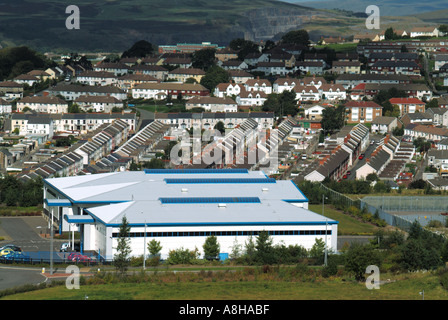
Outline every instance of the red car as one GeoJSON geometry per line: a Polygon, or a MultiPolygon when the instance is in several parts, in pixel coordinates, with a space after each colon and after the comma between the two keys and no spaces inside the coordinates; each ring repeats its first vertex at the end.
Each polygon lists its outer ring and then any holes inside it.
{"type": "Polygon", "coordinates": [[[70,254],[67,258],[68,261],[79,262],[90,262],[91,260],[91,258],[78,252],[72,252],[74,253],[70,253],[70,254]]]}
{"type": "Polygon", "coordinates": [[[343,175],[343,179],[347,179],[348,176],[347,175],[343,175]]]}
{"type": "Polygon", "coordinates": [[[91,258],[87,256],[83,255],[76,255],[78,256],[74,257],[72,261],[77,262],[90,262],[91,260],[91,258]]]}
{"type": "Polygon", "coordinates": [[[361,160],[364,158],[364,154],[361,154],[359,157],[360,161],[361,160]]]}
{"type": "Polygon", "coordinates": [[[75,256],[78,256],[82,254],[78,252],[73,252],[71,253],[67,256],[67,260],[72,261],[77,257],[75,256]]]}

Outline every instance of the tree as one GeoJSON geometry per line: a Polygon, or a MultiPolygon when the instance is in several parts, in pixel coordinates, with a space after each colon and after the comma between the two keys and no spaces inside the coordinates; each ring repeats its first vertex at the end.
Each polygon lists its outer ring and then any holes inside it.
{"type": "Polygon", "coordinates": [[[254,263],[255,259],[256,251],[255,244],[252,236],[251,234],[245,243],[245,251],[244,253],[246,262],[249,264],[250,264],[254,263]]]}
{"type": "Polygon", "coordinates": [[[273,93],[268,95],[266,100],[263,105],[262,110],[267,111],[273,112],[277,116],[281,116],[288,115],[295,116],[298,112],[298,108],[296,100],[295,101],[296,96],[294,92],[285,90],[280,94],[273,93]]]}
{"type": "Polygon", "coordinates": [[[427,103],[426,104],[425,108],[426,108],[427,111],[430,108],[437,108],[439,107],[438,100],[434,98],[432,100],[427,103]]]}
{"type": "Polygon", "coordinates": [[[294,44],[307,46],[309,43],[309,35],[307,31],[303,29],[292,31],[291,31],[282,36],[281,41],[282,43],[289,44],[294,44]]]}
{"type": "Polygon", "coordinates": [[[223,122],[221,121],[219,121],[219,123],[218,121],[214,127],[214,129],[218,130],[221,134],[224,134],[225,130],[225,126],[223,122]]]}
{"type": "Polygon", "coordinates": [[[206,71],[211,67],[215,65],[215,56],[216,50],[212,48],[207,48],[199,50],[198,50],[193,53],[192,58],[192,65],[194,68],[198,68],[203,70],[206,71]]]}
{"type": "Polygon", "coordinates": [[[229,73],[225,70],[218,66],[212,66],[207,70],[205,74],[201,79],[200,84],[201,84],[208,89],[208,90],[213,91],[216,86],[220,83],[225,83],[229,82],[230,78],[229,73]]]}
{"type": "Polygon", "coordinates": [[[324,259],[325,243],[322,239],[316,237],[315,242],[310,250],[309,255],[311,258],[315,259],[317,264],[322,264],[324,259]]]}
{"type": "Polygon", "coordinates": [[[385,29],[385,40],[393,40],[397,38],[397,36],[394,31],[392,27],[385,29]]]}
{"type": "Polygon", "coordinates": [[[328,133],[332,134],[343,127],[345,123],[345,106],[341,105],[337,106],[339,107],[334,108],[332,107],[328,107],[323,110],[321,123],[324,133],[324,134],[328,133]]]}
{"type": "Polygon", "coordinates": [[[145,40],[141,40],[135,43],[134,43],[132,47],[127,50],[123,52],[121,58],[132,57],[144,57],[150,55],[154,52],[154,48],[152,44],[145,40]]]}
{"type": "Polygon", "coordinates": [[[162,247],[159,241],[157,241],[154,239],[153,239],[148,243],[147,248],[150,255],[150,265],[155,266],[156,266],[159,264],[160,258],[160,252],[162,249],[162,247]]]}
{"type": "Polygon", "coordinates": [[[203,245],[204,254],[204,258],[208,260],[212,260],[217,259],[218,256],[220,251],[220,246],[217,240],[217,237],[213,235],[207,237],[204,244],[203,245]]]}
{"type": "Polygon", "coordinates": [[[160,159],[154,158],[149,161],[150,162],[145,162],[143,165],[144,168],[147,169],[164,169],[165,167],[165,163],[160,159]]]}
{"type": "Polygon", "coordinates": [[[249,40],[247,40],[240,38],[238,38],[233,40],[229,43],[229,47],[233,50],[238,52],[238,59],[240,60],[244,60],[244,59],[248,54],[252,53],[256,53],[260,52],[258,44],[255,43],[249,40]]]}
{"type": "Polygon", "coordinates": [[[365,274],[367,266],[372,265],[381,266],[381,260],[378,252],[374,250],[374,247],[369,244],[363,245],[355,242],[351,244],[351,245],[345,254],[345,270],[354,274],[356,280],[361,281],[365,279],[365,274]]]}
{"type": "Polygon", "coordinates": [[[443,24],[439,26],[439,31],[443,33],[448,33],[448,25],[444,24],[443,24]]]}
{"type": "Polygon", "coordinates": [[[160,255],[160,251],[162,250],[162,246],[161,246],[160,242],[154,239],[152,239],[148,244],[147,246],[149,254],[152,256],[156,256],[160,255]]]}
{"type": "Polygon", "coordinates": [[[255,250],[256,248],[256,261],[263,264],[273,264],[275,261],[273,246],[273,242],[272,238],[267,231],[262,231],[258,233],[258,235],[256,241],[255,250]]]}
{"type": "Polygon", "coordinates": [[[229,258],[233,260],[238,258],[241,256],[242,252],[242,245],[238,243],[238,239],[235,237],[234,241],[229,258]]]}
{"type": "Polygon", "coordinates": [[[121,224],[119,230],[116,249],[117,253],[114,256],[114,264],[117,270],[123,275],[127,270],[129,266],[130,262],[130,258],[131,250],[129,234],[130,232],[130,226],[126,217],[124,215],[121,224]]]}

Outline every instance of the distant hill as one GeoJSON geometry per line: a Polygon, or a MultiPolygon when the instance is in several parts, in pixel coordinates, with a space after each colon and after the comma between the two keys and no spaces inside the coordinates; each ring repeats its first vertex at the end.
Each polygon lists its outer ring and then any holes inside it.
{"type": "Polygon", "coordinates": [[[0,0],[0,42],[1,46],[26,45],[41,51],[121,51],[127,49],[135,42],[142,39],[157,44],[173,44],[179,42],[197,42],[208,41],[225,45],[235,38],[242,37],[252,40],[263,40],[275,38],[292,29],[299,29],[305,26],[317,37],[320,32],[320,27],[331,32],[338,32],[337,27],[348,28],[350,24],[355,24],[360,22],[349,18],[342,13],[314,9],[273,0],[129,0],[125,1],[119,0],[65,0],[51,1],[31,0],[0,0]],[[75,3],[80,8],[80,30],[69,30],[64,26],[68,16],[65,12],[66,7],[75,3]]]}
{"type": "Polygon", "coordinates": [[[377,5],[380,9],[381,15],[394,16],[400,16],[420,14],[426,12],[436,11],[446,9],[448,9],[448,1],[444,0],[420,1],[422,0],[378,0],[374,1],[368,0],[329,0],[325,1],[317,0],[283,0],[288,2],[320,9],[335,9],[333,8],[361,12],[365,12],[366,7],[370,5],[377,5]]]}

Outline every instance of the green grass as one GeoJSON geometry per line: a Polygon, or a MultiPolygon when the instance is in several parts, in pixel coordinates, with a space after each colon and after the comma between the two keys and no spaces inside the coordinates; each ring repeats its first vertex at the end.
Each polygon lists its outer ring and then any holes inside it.
{"type": "MultiPolygon", "coordinates": [[[[265,279],[250,281],[214,281],[207,279],[198,281],[150,282],[91,285],[81,285],[80,289],[69,290],[64,286],[60,286],[2,297],[2,300],[84,300],[86,295],[91,300],[421,300],[420,291],[425,289],[425,300],[448,300],[448,292],[442,288],[438,276],[434,273],[428,272],[426,273],[409,273],[398,275],[385,274],[380,276],[380,281],[386,281],[390,278],[390,282],[381,284],[379,289],[370,290],[366,288],[365,283],[359,283],[347,278],[337,277],[327,279],[318,277],[302,281],[298,278],[290,278],[282,280],[271,280],[265,279]]],[[[268,274],[263,278],[270,278],[268,274]]]]}
{"type": "MultiPolygon", "coordinates": [[[[378,228],[371,224],[361,222],[355,218],[343,213],[343,212],[336,210],[330,205],[326,205],[324,211],[323,215],[339,222],[338,227],[338,235],[373,235],[378,228]]],[[[322,205],[309,205],[309,210],[322,215],[322,205]]]]}

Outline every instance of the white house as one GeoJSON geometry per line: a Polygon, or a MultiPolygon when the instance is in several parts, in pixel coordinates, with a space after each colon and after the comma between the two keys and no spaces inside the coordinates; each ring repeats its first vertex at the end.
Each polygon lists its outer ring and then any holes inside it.
{"type": "Polygon", "coordinates": [[[293,89],[293,90],[296,94],[296,100],[299,101],[318,101],[321,99],[321,95],[316,87],[312,86],[310,86],[296,85],[293,89]]]}
{"type": "Polygon", "coordinates": [[[225,96],[229,96],[229,97],[233,96],[237,96],[241,93],[240,92],[245,90],[244,86],[243,84],[235,83],[219,83],[215,88],[214,92],[214,96],[222,98],[225,96]]]}
{"type": "Polygon", "coordinates": [[[48,96],[32,96],[28,97],[21,98],[17,103],[17,112],[23,112],[23,109],[27,107],[37,112],[42,113],[52,113],[56,114],[63,113],[67,113],[68,109],[68,103],[62,99],[58,97],[48,96]]]}
{"type": "Polygon", "coordinates": [[[129,66],[121,62],[100,62],[100,63],[94,66],[93,69],[95,71],[112,73],[116,76],[121,76],[127,74],[129,70],[129,66]]]}
{"type": "Polygon", "coordinates": [[[250,79],[245,82],[244,86],[247,92],[248,91],[262,91],[267,94],[271,94],[272,92],[272,86],[269,80],[257,78],[258,79],[250,79]]]}
{"type": "Polygon", "coordinates": [[[283,78],[284,77],[276,79],[273,85],[273,92],[274,92],[279,94],[286,90],[287,91],[292,91],[295,86],[300,84],[300,79],[290,78],[289,77],[283,78]]]}
{"type": "Polygon", "coordinates": [[[85,112],[91,109],[97,112],[111,112],[113,108],[118,108],[123,109],[123,102],[112,96],[95,96],[85,95],[81,96],[74,101],[74,103],[78,104],[80,108],[82,108],[85,112]]]}
{"type": "Polygon", "coordinates": [[[372,133],[376,133],[383,134],[391,132],[392,130],[398,126],[398,120],[396,117],[392,117],[380,116],[371,121],[371,131],[372,133]]]}
{"type": "Polygon", "coordinates": [[[35,84],[36,83],[40,82],[40,80],[38,77],[31,75],[26,74],[22,74],[14,78],[13,81],[20,84],[25,84],[29,86],[31,86],[35,84]]]}
{"type": "Polygon", "coordinates": [[[263,91],[243,91],[237,96],[236,101],[239,106],[262,106],[267,99],[267,94],[263,91]]]}
{"type": "Polygon", "coordinates": [[[437,27],[414,27],[416,28],[412,28],[410,32],[410,36],[411,38],[424,36],[427,37],[439,37],[440,32],[439,31],[437,27]]]}
{"type": "Polygon", "coordinates": [[[1,98],[0,99],[0,114],[2,115],[6,114],[10,114],[12,111],[12,104],[9,102],[1,98]]]}
{"type": "Polygon", "coordinates": [[[322,84],[319,89],[319,93],[320,93],[322,99],[334,101],[337,100],[346,100],[346,92],[345,88],[341,85],[337,84],[322,84]]]}
{"type": "Polygon", "coordinates": [[[190,99],[186,104],[186,109],[189,110],[195,108],[202,108],[206,111],[213,112],[238,112],[238,105],[234,100],[229,97],[225,97],[221,98],[217,97],[209,97],[203,96],[205,97],[195,97],[190,99]]]}
{"type": "Polygon", "coordinates": [[[76,81],[82,84],[93,86],[101,86],[112,85],[116,83],[117,81],[117,76],[116,76],[112,73],[104,71],[94,71],[88,70],[90,71],[85,71],[80,74],[76,77],[76,81]]]}
{"type": "Polygon", "coordinates": [[[305,108],[305,115],[307,119],[316,120],[314,119],[319,119],[322,117],[323,111],[326,108],[319,105],[314,105],[314,106],[307,108],[305,108]]]}

